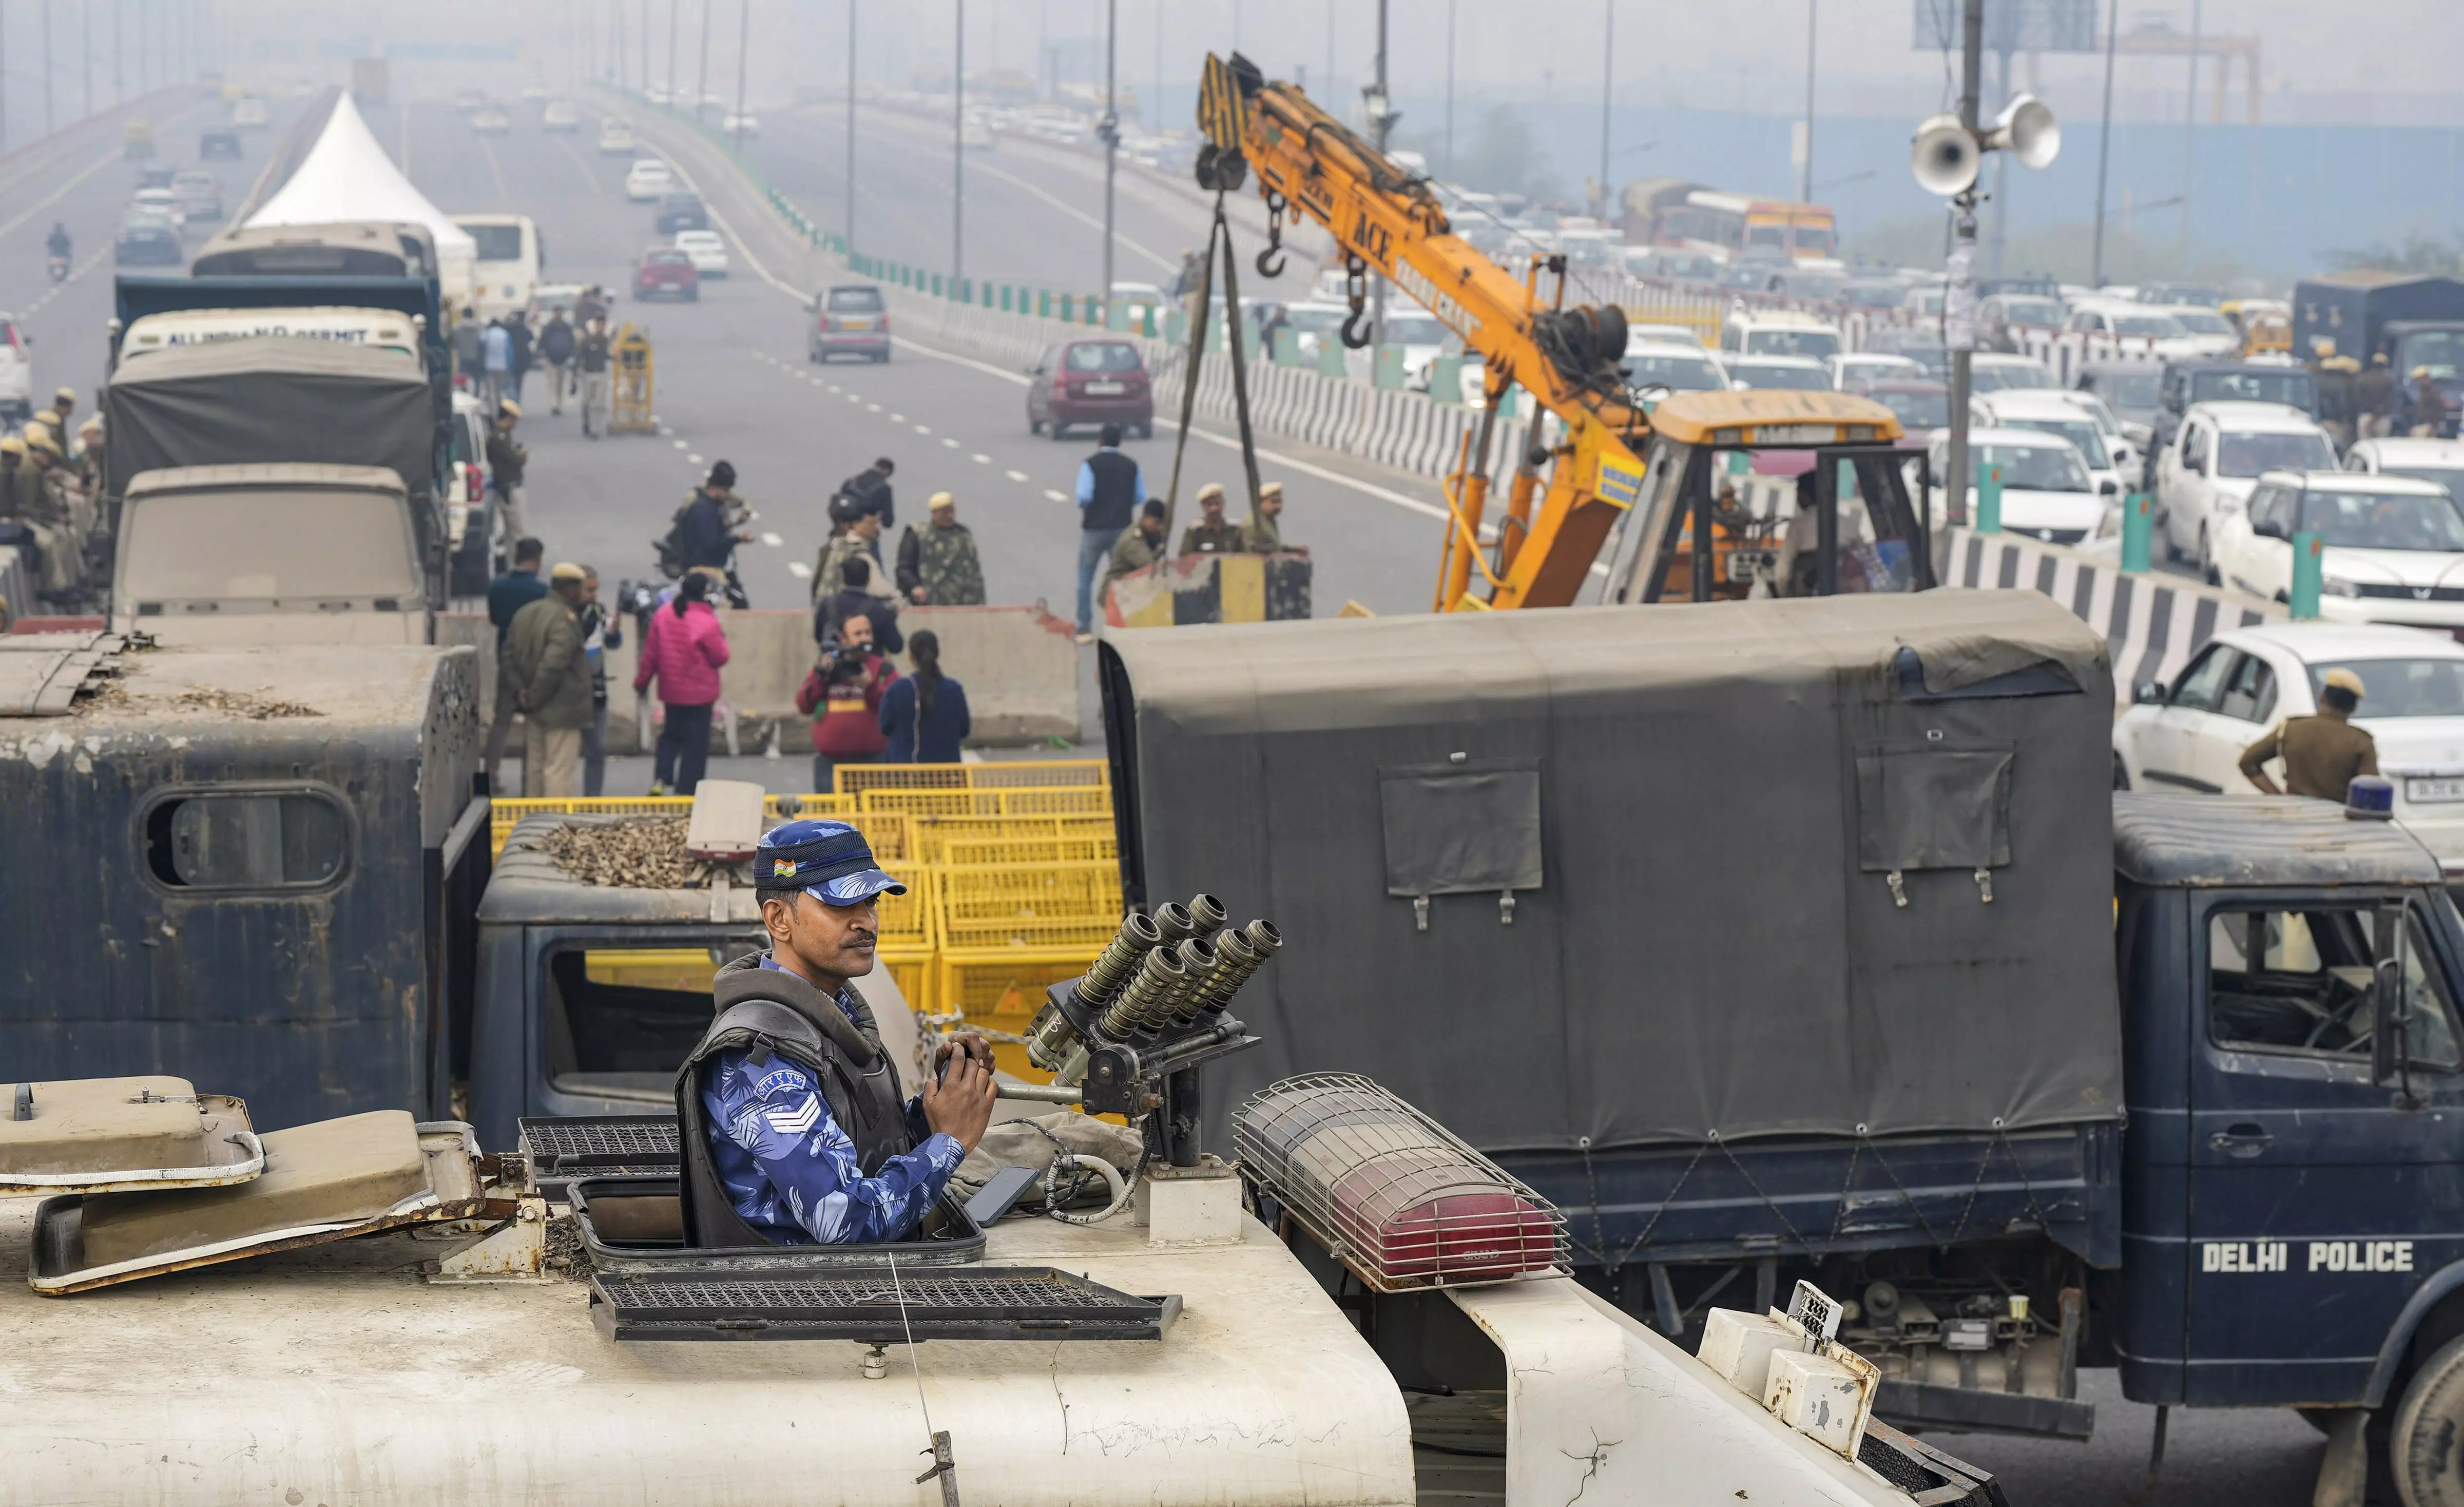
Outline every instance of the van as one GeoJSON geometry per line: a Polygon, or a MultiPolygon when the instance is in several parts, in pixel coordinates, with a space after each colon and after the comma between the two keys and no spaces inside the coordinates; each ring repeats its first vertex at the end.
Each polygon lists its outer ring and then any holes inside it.
{"type": "Polygon", "coordinates": [[[493,319],[516,310],[528,309],[544,265],[543,245],[535,221],[530,216],[516,214],[455,215],[453,223],[473,236],[477,248],[473,282],[475,301],[483,318],[493,319]]]}
{"type": "Polygon", "coordinates": [[[1741,355],[1805,356],[1820,361],[1841,353],[1843,344],[1837,327],[1809,314],[1789,310],[1754,309],[1741,303],[1733,307],[1722,328],[1721,351],[1741,355]]]}

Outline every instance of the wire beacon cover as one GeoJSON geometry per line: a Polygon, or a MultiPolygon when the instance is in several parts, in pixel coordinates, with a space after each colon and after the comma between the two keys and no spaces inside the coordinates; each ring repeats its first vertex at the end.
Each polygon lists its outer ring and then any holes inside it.
{"type": "Polygon", "coordinates": [[[1285,1079],[1253,1096],[1235,1116],[1233,1138],[1243,1170],[1371,1287],[1381,1292],[1497,1282],[1555,1269],[1567,1261],[1562,1216],[1551,1205],[1419,1111],[1367,1077],[1353,1075],[1305,1075],[1285,1079]]]}

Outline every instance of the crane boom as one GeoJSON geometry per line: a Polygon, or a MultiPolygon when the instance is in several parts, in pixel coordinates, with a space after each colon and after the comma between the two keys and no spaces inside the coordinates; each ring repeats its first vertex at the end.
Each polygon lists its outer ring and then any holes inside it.
{"type": "MultiPolygon", "coordinates": [[[[1457,235],[1425,181],[1403,170],[1288,83],[1267,82],[1245,58],[1210,56],[1199,112],[1212,150],[1200,153],[1199,181],[1213,188],[1238,188],[1238,158],[1255,170],[1275,227],[1305,212],[1330,232],[1355,270],[1375,270],[1408,294],[1486,360],[1488,412],[1517,384],[1563,423],[1565,433],[1544,457],[1551,463],[1536,512],[1529,512],[1537,476],[1521,471],[1493,567],[1482,565],[1492,586],[1485,602],[1463,590],[1485,495],[1486,429],[1480,456],[1451,485],[1450,575],[1441,575],[1440,609],[1565,606],[1575,600],[1615,521],[1640,496],[1647,418],[1627,397],[1621,368],[1626,324],[1620,309],[1544,307],[1537,283],[1543,267],[1554,273],[1562,303],[1565,267],[1561,258],[1535,258],[1529,277],[1519,280],[1457,235]]],[[[1347,344],[1365,344],[1346,325],[1347,344]]]]}

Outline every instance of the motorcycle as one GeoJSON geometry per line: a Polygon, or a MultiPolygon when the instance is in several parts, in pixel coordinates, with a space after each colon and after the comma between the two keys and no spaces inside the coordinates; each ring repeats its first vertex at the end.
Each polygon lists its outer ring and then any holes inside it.
{"type": "Polygon", "coordinates": [[[48,257],[48,270],[51,280],[55,283],[65,282],[72,267],[68,255],[55,253],[48,257]]]}

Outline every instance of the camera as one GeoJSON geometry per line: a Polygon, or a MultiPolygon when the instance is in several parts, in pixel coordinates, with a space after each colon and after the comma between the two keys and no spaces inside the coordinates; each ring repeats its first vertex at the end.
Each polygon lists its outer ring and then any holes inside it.
{"type": "Polygon", "coordinates": [[[658,588],[646,582],[628,580],[620,581],[615,594],[615,605],[618,611],[640,618],[655,610],[658,605],[658,588]]]}

